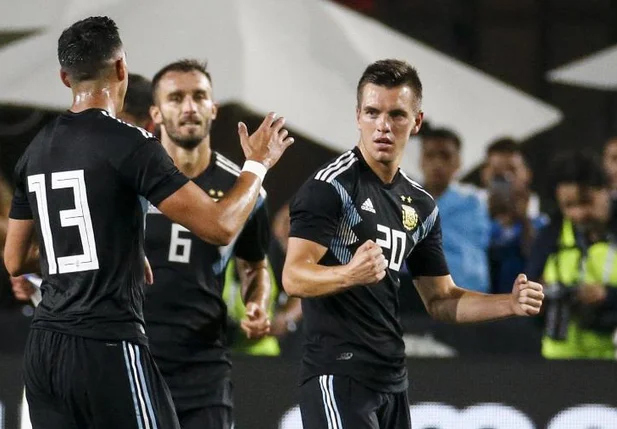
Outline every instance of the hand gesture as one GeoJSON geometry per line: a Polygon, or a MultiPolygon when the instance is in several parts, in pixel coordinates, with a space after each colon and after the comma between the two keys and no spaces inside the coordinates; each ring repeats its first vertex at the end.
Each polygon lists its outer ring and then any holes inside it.
{"type": "Polygon", "coordinates": [[[371,240],[366,240],[357,250],[351,261],[347,264],[348,274],[351,281],[350,285],[371,284],[376,283],[384,278],[386,274],[387,262],[385,258],[381,247],[371,240]]]}
{"type": "Polygon", "coordinates": [[[284,152],[294,141],[293,137],[288,137],[288,131],[283,128],[285,121],[285,117],[280,117],[276,119],[276,114],[271,111],[265,118],[260,126],[254,133],[249,136],[246,125],[241,121],[238,125],[238,131],[243,151],[247,160],[253,160],[261,163],[268,169],[274,166],[278,161],[284,152]]]}
{"type": "Polygon", "coordinates": [[[537,315],[540,311],[543,299],[544,299],[543,288],[541,284],[528,280],[525,274],[519,274],[514,282],[513,289],[511,296],[512,301],[511,302],[514,314],[521,316],[532,316],[537,315]]]}
{"type": "Polygon", "coordinates": [[[270,332],[270,321],[264,308],[253,302],[246,303],[246,317],[241,322],[241,327],[248,339],[259,339],[266,335],[270,332]]]}

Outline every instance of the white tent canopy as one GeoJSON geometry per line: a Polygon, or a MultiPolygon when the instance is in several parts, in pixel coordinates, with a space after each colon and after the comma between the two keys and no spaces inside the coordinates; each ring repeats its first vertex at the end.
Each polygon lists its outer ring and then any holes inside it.
{"type": "Polygon", "coordinates": [[[603,50],[591,55],[562,66],[549,72],[548,76],[551,81],[572,85],[604,90],[617,90],[617,45],[603,50]]]}
{"type": "MultiPolygon", "coordinates": [[[[291,128],[326,146],[338,151],[348,150],[358,140],[355,119],[355,85],[364,68],[375,59],[394,57],[407,60],[418,68],[424,87],[423,111],[431,123],[450,127],[460,133],[464,141],[464,170],[471,168],[483,159],[485,143],[499,136],[507,135],[523,139],[554,125],[562,118],[559,111],[487,75],[442,54],[373,20],[327,1],[277,0],[184,0],[171,7],[166,0],[150,0],[145,8],[125,0],[106,0],[107,4],[95,10],[81,11],[81,15],[102,14],[112,17],[118,24],[127,52],[130,70],[151,77],[163,64],[185,57],[208,59],[214,82],[215,96],[220,102],[238,102],[257,112],[273,110],[285,115],[291,128]]],[[[11,65],[0,69],[0,102],[63,109],[70,105],[70,93],[59,81],[56,54],[56,42],[61,29],[80,15],[73,10],[69,17],[46,33],[12,44],[0,52],[0,63],[11,65]]],[[[404,162],[404,167],[415,170],[417,163],[409,157],[404,162]]]]}
{"type": "Polygon", "coordinates": [[[0,31],[27,31],[44,29],[71,18],[83,15],[93,8],[93,4],[99,6],[114,3],[121,0],[99,0],[95,3],[88,0],[5,0],[0,2],[0,31]]]}

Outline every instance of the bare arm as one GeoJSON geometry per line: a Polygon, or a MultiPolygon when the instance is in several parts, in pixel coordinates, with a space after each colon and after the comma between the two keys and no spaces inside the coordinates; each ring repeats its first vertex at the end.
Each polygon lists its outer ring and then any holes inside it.
{"type": "Polygon", "coordinates": [[[266,259],[255,262],[249,262],[240,258],[236,258],[236,264],[240,278],[242,290],[242,295],[245,305],[250,302],[254,302],[264,308],[268,307],[269,298],[271,291],[271,283],[268,271],[266,259]]]}
{"type": "Polygon", "coordinates": [[[38,248],[34,239],[34,230],[35,228],[33,220],[23,220],[9,219],[8,226],[7,236],[4,248],[4,260],[7,270],[11,276],[17,276],[28,273],[39,271],[38,248]]]}
{"type": "Polygon", "coordinates": [[[242,295],[246,310],[246,318],[241,321],[241,327],[249,339],[255,339],[260,338],[269,333],[271,325],[268,314],[268,306],[271,290],[271,286],[270,277],[268,272],[266,259],[255,262],[249,262],[239,258],[236,258],[237,267],[242,285],[242,295]]]}
{"type": "Polygon", "coordinates": [[[220,200],[216,202],[205,193],[194,182],[189,182],[159,204],[158,208],[171,220],[184,226],[203,240],[216,245],[227,245],[245,224],[257,200],[261,187],[261,181],[255,174],[248,172],[242,172],[232,189],[220,200]]]}
{"type": "Polygon", "coordinates": [[[544,297],[541,285],[527,280],[526,276],[521,274],[517,277],[511,294],[488,295],[464,289],[456,286],[450,275],[434,277],[425,276],[415,278],[414,283],[429,314],[434,318],[441,321],[455,323],[468,323],[494,320],[514,316],[529,316],[538,314],[544,297]]]}
{"type": "MultiPolygon", "coordinates": [[[[215,245],[227,245],[240,232],[247,220],[257,200],[261,187],[261,181],[257,175],[251,172],[242,172],[232,189],[219,201],[215,202],[195,184],[190,182],[185,185],[158,205],[160,211],[173,221],[183,225],[202,239],[215,245]]],[[[288,137],[288,132],[283,127],[285,122],[284,118],[274,119],[276,114],[270,113],[264,120],[256,132],[249,137],[245,124],[240,123],[238,131],[243,149],[247,160],[257,161],[267,168],[271,168],[280,158],[282,154],[293,142],[293,138],[288,137]]]]}
{"type": "Polygon", "coordinates": [[[311,241],[294,237],[290,237],[288,241],[288,249],[282,277],[284,288],[288,295],[305,298],[329,295],[341,292],[355,285],[376,283],[385,276],[386,263],[382,253],[382,249],[370,240],[359,247],[351,261],[347,265],[333,266],[320,265],[319,262],[326,252],[326,247],[311,241]]]}

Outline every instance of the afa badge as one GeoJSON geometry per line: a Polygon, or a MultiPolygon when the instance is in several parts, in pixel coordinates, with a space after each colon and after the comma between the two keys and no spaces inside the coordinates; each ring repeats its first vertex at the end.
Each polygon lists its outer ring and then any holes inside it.
{"type": "Polygon", "coordinates": [[[404,204],[400,207],[402,207],[402,222],[404,227],[408,230],[412,230],[417,227],[419,217],[417,213],[413,207],[404,204]]]}

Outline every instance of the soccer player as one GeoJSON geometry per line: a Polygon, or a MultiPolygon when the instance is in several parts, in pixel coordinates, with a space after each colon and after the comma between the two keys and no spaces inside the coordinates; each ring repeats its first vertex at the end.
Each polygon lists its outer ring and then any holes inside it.
{"type": "MultiPolygon", "coordinates": [[[[154,284],[146,289],[145,320],[152,354],[170,389],[182,429],[214,428],[229,429],[232,423],[232,388],[230,376],[231,365],[228,348],[225,344],[227,308],[222,296],[224,271],[233,253],[243,281],[243,296],[248,317],[240,323],[248,338],[259,338],[268,333],[270,324],[267,313],[270,289],[266,258],[269,241],[269,225],[263,193],[241,234],[230,245],[220,247],[201,240],[185,228],[163,216],[156,208],[151,206],[147,218],[145,249],[154,273],[154,284]]],[[[151,111],[155,124],[160,126],[162,145],[182,172],[215,200],[220,198],[230,190],[240,174],[240,167],[211,148],[210,129],[217,113],[217,106],[214,101],[211,77],[205,65],[193,60],[182,60],[165,66],[153,77],[153,106],[151,111]]]]}
{"type": "Polygon", "coordinates": [[[511,294],[487,295],[457,287],[449,274],[442,250],[440,221],[435,201],[424,189],[399,169],[401,157],[411,134],[417,133],[422,123],[422,86],[416,70],[404,61],[382,60],[369,65],[358,83],[356,116],[360,136],[357,146],[321,168],[298,191],[291,204],[291,228],[283,279],[284,287],[289,294],[302,297],[306,337],[301,372],[301,409],[304,429],[378,428],[399,429],[411,428],[407,394],[408,380],[401,326],[398,320],[399,303],[397,293],[400,287],[399,272],[403,263],[407,263],[417,289],[429,313],[439,320],[458,323],[481,321],[517,315],[525,316],[538,314],[543,297],[541,285],[530,281],[522,274],[515,280],[511,294]]]}
{"type": "Polygon", "coordinates": [[[4,256],[8,272],[14,276],[37,270],[39,262],[28,256],[36,233],[40,246],[43,298],[35,313],[25,353],[24,375],[32,422],[34,429],[77,428],[179,428],[168,390],[148,350],[142,312],[145,280],[152,280],[145,266],[143,246],[143,216],[139,196],[145,197],[173,221],[190,229],[201,238],[220,245],[228,244],[245,223],[258,198],[264,171],[275,163],[291,142],[282,126],[284,121],[270,114],[255,133],[249,138],[245,125],[239,125],[240,140],[248,160],[234,187],[217,203],[179,172],[159,142],[145,131],[115,119],[115,114],[122,110],[128,75],[124,49],[115,23],[107,17],[91,17],[73,24],[61,34],[58,43],[61,81],[73,92],[73,105],[42,129],[23,154],[15,169],[16,186],[10,216],[4,256]]]}

